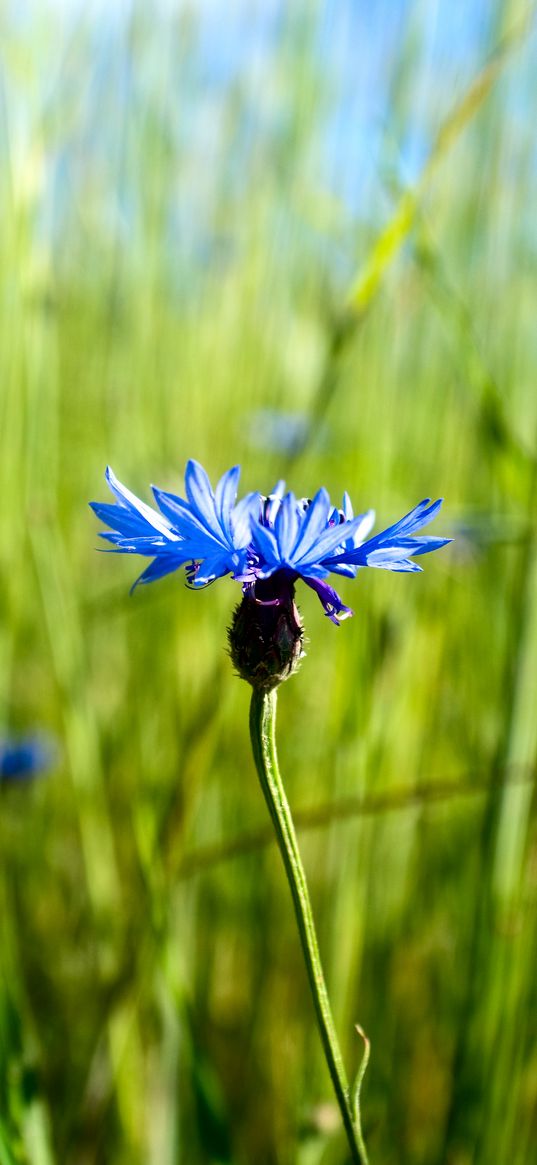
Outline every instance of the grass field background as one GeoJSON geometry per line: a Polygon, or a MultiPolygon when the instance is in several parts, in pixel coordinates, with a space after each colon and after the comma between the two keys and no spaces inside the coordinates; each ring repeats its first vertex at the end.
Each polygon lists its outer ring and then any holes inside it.
{"type": "Polygon", "coordinates": [[[200,594],[185,590],[180,573],[128,597],[139,560],[96,554],[98,526],[86,502],[106,499],[105,464],[147,501],[150,481],[180,492],[186,458],[198,457],[213,479],[240,461],[244,488],[268,491],[280,475],[302,496],[325,484],[335,502],[347,488],[358,511],[373,505],[383,526],[429,494],[447,499],[433,532],[456,537],[416,578],[366,570],[341,590],[357,615],[336,630],[306,587],[299,596],[309,642],[300,675],[280,690],[279,751],[311,886],[325,969],[349,1074],[360,1064],[359,1022],[373,1043],[362,1114],[371,1160],[379,1165],[532,1165],[536,1150],[536,829],[532,782],[536,765],[537,509],[535,37],[531,18],[519,3],[311,3],[209,4],[4,5],[0,19],[0,612],[0,725],[6,738],[40,730],[56,740],[56,764],[46,777],[0,788],[0,1164],[19,1165],[344,1165],[346,1151],[313,1018],[287,886],[269,834],[247,738],[248,687],[233,676],[224,636],[240,588],[228,579],[200,594]]]}

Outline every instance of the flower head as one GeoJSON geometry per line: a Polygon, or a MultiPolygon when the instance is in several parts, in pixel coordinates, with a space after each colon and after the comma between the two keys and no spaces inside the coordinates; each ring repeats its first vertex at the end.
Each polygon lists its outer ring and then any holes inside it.
{"type": "Polygon", "coordinates": [[[242,583],[245,597],[265,607],[287,605],[296,581],[300,578],[317,593],[327,616],[336,624],[353,613],[326,579],[330,573],[355,577],[359,569],[366,566],[400,572],[416,572],[422,569],[413,559],[444,546],[450,539],[415,535],[434,519],[442,503],[426,499],[388,528],[368,539],[376,515],[371,510],[354,517],[348,493],[344,495],[341,510],[332,506],[327,491],[322,487],[312,499],[297,499],[280,481],[269,496],[252,492],[236,503],[240,469],[236,466],[224,474],[214,490],[202,466],[191,460],[187,465],[185,476],[186,499],[152,487],[158,511],[145,504],[118,481],[110,468],[105,475],[116,500],[115,504],[90,503],[95,512],[111,529],[100,535],[118,552],[144,555],[153,559],[136,582],[148,584],[184,565],[188,583],[196,589],[228,574],[242,583]]]}
{"type": "Polygon", "coordinates": [[[112,529],[101,534],[119,552],[148,556],[153,559],[134,584],[151,582],[187,564],[187,580],[195,587],[203,586],[230,572],[240,578],[247,563],[247,549],[250,539],[249,513],[253,495],[249,495],[235,506],[240,470],[239,466],[232,468],[221,478],[214,492],[203,467],[191,459],[186,466],[185,489],[187,500],[153,487],[153,491],[160,513],[149,507],[118,481],[110,467],[106,471],[106,479],[116,499],[116,504],[90,503],[96,515],[112,529]]]}
{"type": "Polygon", "coordinates": [[[372,509],[354,518],[349,497],[345,493],[341,511],[332,507],[326,490],[320,489],[313,499],[296,500],[292,493],[283,494],[283,483],[279,483],[273,494],[266,500],[257,523],[252,527],[252,542],[259,555],[256,577],[267,578],[280,572],[300,578],[316,591],[328,617],[336,624],[354,612],[343,604],[336,591],[325,581],[329,573],[347,574],[354,577],[360,567],[368,566],[400,572],[415,572],[423,569],[410,558],[445,546],[451,539],[422,536],[417,538],[411,536],[434,519],[441,506],[441,499],[433,503],[427,498],[389,528],[369,539],[364,540],[374,524],[375,515],[372,509]]]}

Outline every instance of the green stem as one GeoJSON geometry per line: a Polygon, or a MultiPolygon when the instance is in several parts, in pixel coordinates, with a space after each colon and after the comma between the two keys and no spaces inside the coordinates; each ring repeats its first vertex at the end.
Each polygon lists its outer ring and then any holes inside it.
{"type": "Polygon", "coordinates": [[[301,942],[318,1024],[324,1051],[349,1144],[353,1165],[365,1165],[366,1158],[359,1131],[355,1126],[349,1086],[335,1030],[321,962],[306,878],[300,855],[292,818],[279,771],[275,742],[276,690],[266,693],[253,690],[250,714],[250,729],[253,752],[264,796],[272,819],[292,894],[301,942]]]}

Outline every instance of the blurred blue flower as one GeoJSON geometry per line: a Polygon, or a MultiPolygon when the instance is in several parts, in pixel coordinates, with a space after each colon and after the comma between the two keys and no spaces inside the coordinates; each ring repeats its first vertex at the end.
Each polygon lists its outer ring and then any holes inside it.
{"type": "Polygon", "coordinates": [[[20,780],[25,780],[44,772],[51,765],[54,755],[54,750],[49,740],[42,737],[28,737],[17,740],[5,740],[0,742],[0,783],[7,783],[20,780]]]}
{"type": "Polygon", "coordinates": [[[280,481],[270,495],[248,494],[237,505],[236,500],[240,470],[237,466],[225,473],[214,491],[204,470],[196,461],[188,461],[185,477],[186,500],[152,487],[160,513],[147,506],[119,482],[109,468],[105,474],[117,504],[90,503],[96,514],[113,529],[100,535],[113,544],[116,551],[150,556],[153,560],[137,581],[146,584],[185,565],[188,584],[199,588],[229,573],[243,584],[244,593],[261,604],[277,606],[289,600],[289,588],[300,578],[317,593],[328,617],[336,624],[353,613],[325,579],[331,573],[355,577],[359,569],[366,566],[400,572],[415,572],[423,569],[411,559],[443,547],[452,539],[414,535],[433,520],[443,503],[426,499],[390,527],[368,539],[375,517],[372,510],[354,517],[348,493],[344,495],[341,510],[332,506],[327,491],[321,487],[313,499],[297,499],[280,481]]]}
{"type": "Polygon", "coordinates": [[[310,420],[305,413],[290,412],[276,409],[260,409],[251,412],[248,423],[249,442],[257,448],[273,450],[290,455],[295,454],[303,445],[310,426],[310,420]]]}

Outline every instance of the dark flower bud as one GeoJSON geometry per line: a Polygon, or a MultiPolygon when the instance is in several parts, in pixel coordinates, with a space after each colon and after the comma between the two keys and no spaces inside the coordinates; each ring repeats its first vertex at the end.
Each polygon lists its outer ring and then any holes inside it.
{"type": "Polygon", "coordinates": [[[285,680],[297,670],[303,653],[303,627],[297,607],[294,601],[294,582],[281,571],[264,580],[258,580],[244,596],[242,602],[235,610],[231,626],[228,631],[231,659],[240,677],[246,680],[258,691],[269,691],[285,680]]]}

